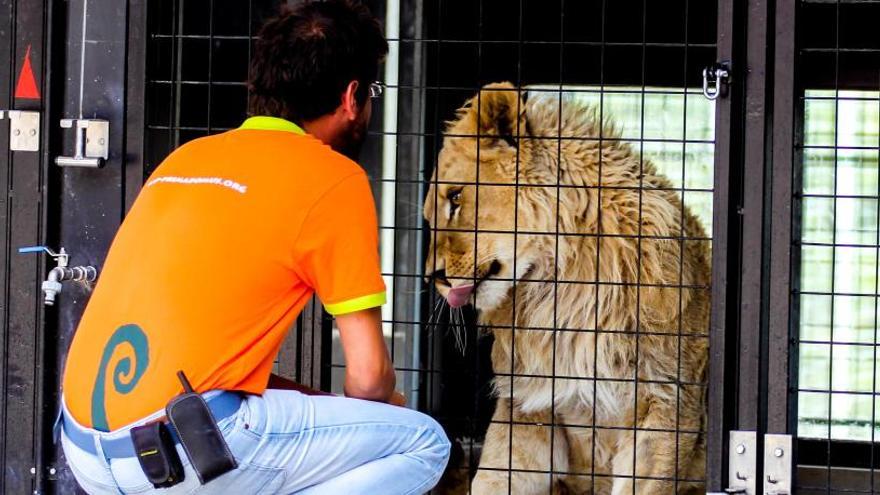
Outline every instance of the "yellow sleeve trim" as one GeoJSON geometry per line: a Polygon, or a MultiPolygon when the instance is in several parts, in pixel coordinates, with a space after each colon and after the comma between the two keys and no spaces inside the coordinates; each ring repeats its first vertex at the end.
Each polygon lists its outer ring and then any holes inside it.
{"type": "Polygon", "coordinates": [[[332,315],[335,316],[351,313],[362,310],[381,306],[386,303],[386,294],[384,291],[379,293],[360,297],[332,304],[325,304],[326,311],[332,315]]]}

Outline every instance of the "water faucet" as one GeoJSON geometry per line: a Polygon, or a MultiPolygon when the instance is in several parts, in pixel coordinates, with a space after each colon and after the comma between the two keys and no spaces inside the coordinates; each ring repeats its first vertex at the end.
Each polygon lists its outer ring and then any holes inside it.
{"type": "Polygon", "coordinates": [[[42,283],[41,288],[44,294],[44,304],[48,306],[53,306],[57,295],[62,291],[62,282],[69,281],[77,282],[88,288],[97,279],[97,271],[95,267],[91,266],[80,266],[68,267],[69,255],[62,246],[58,253],[45,246],[32,246],[28,247],[19,248],[18,253],[38,253],[45,252],[55,260],[56,265],[47,275],[46,280],[42,283]]]}

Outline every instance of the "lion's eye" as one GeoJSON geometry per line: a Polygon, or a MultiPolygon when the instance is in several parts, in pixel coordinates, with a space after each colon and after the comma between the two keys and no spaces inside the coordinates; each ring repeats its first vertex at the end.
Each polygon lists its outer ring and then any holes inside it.
{"type": "Polygon", "coordinates": [[[451,190],[447,192],[447,200],[449,201],[450,215],[454,214],[460,206],[462,192],[460,188],[455,190],[451,190]]]}

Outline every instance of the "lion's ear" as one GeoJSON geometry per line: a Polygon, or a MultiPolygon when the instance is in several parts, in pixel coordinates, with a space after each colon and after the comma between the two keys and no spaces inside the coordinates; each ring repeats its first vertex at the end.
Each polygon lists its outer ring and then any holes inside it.
{"type": "Polygon", "coordinates": [[[485,85],[481,91],[479,96],[472,101],[472,105],[477,108],[479,119],[479,135],[484,136],[496,136],[512,147],[518,147],[518,138],[527,134],[527,128],[524,93],[518,90],[508,82],[485,85]]]}

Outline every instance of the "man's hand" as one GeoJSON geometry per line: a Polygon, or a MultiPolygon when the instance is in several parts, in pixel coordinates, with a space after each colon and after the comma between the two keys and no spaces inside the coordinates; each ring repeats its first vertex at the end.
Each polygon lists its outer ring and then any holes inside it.
{"type": "Polygon", "coordinates": [[[394,391],[388,401],[389,404],[397,406],[405,407],[407,402],[406,396],[398,391],[394,391]]]}
{"type": "Polygon", "coordinates": [[[336,318],[340,333],[341,342],[346,362],[346,372],[344,388],[346,396],[375,401],[390,402],[396,385],[395,375],[382,332],[380,307],[342,315],[336,318]]]}

